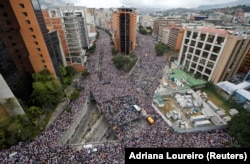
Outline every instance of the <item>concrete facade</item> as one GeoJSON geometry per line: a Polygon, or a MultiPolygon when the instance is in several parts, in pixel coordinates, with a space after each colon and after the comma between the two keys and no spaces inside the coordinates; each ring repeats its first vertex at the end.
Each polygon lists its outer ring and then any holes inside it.
{"type": "Polygon", "coordinates": [[[170,29],[168,44],[169,47],[176,51],[179,51],[181,47],[181,44],[183,39],[184,33],[184,29],[180,27],[174,27],[170,29]]]}
{"type": "Polygon", "coordinates": [[[47,29],[52,30],[58,30],[63,50],[66,59],[67,65],[71,65],[72,66],[79,72],[83,71],[85,69],[86,59],[86,49],[88,49],[90,45],[89,40],[88,29],[86,21],[87,21],[86,14],[87,11],[85,7],[81,6],[74,7],[76,6],[69,4],[65,7],[61,7],[56,9],[46,10],[43,11],[43,16],[45,20],[47,27],[47,29]]]}
{"type": "Polygon", "coordinates": [[[237,72],[250,47],[250,36],[244,35],[239,36],[230,34],[225,30],[216,29],[208,28],[202,28],[198,29],[186,29],[182,43],[182,45],[178,59],[178,63],[187,71],[192,74],[199,76],[208,81],[211,81],[216,84],[221,81],[225,81],[231,79],[237,72]]]}
{"type": "Polygon", "coordinates": [[[0,94],[0,103],[3,104],[4,108],[8,113],[11,116],[15,115],[19,115],[24,114],[24,111],[22,107],[19,103],[18,101],[10,89],[8,85],[0,73],[0,89],[1,87],[0,94]],[[9,98],[10,100],[11,101],[7,104],[6,105],[6,100],[7,102],[9,98]]]}
{"type": "Polygon", "coordinates": [[[1,35],[0,36],[7,48],[9,53],[21,74],[24,72],[34,73],[39,72],[45,68],[49,70],[52,74],[57,75],[53,64],[52,58],[53,54],[48,47],[47,43],[47,36],[43,36],[46,34],[42,25],[43,22],[38,17],[40,13],[40,6],[38,1],[34,0],[21,0],[17,1],[13,0],[4,0],[0,2],[1,6],[0,23],[1,28],[0,31],[1,35]]]}

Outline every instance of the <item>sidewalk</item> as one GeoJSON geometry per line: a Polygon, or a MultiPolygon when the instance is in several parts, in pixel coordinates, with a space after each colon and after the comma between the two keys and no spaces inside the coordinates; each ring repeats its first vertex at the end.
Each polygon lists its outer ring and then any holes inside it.
{"type": "MultiPolygon", "coordinates": [[[[54,122],[59,115],[63,112],[67,105],[67,97],[64,101],[59,103],[53,112],[48,123],[46,127],[46,129],[54,122]]],[[[65,94],[70,95],[74,90],[75,89],[73,80],[75,79],[79,79],[80,81],[81,77],[81,73],[76,73],[73,78],[72,83],[72,84],[65,89],[65,92],[68,92],[65,94]]]]}

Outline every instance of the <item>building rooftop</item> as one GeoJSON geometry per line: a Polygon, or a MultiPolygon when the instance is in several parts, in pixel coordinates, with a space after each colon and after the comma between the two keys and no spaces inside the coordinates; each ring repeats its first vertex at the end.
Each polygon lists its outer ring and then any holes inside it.
{"type": "Polygon", "coordinates": [[[193,77],[187,73],[179,69],[176,68],[172,70],[172,72],[171,76],[172,76],[177,79],[179,80],[183,79],[187,79],[187,80],[189,84],[188,84],[190,87],[200,85],[206,84],[207,83],[206,81],[201,79],[197,79],[193,77]]]}
{"type": "MultiPolygon", "coordinates": [[[[216,85],[226,92],[230,95],[234,94],[234,92],[241,89],[245,89],[250,87],[250,82],[246,81],[244,81],[241,83],[236,85],[230,82],[226,81],[223,81],[216,84],[216,85]]],[[[239,92],[243,93],[242,91],[239,92]]]]}
{"type": "Polygon", "coordinates": [[[226,30],[222,29],[209,28],[207,27],[203,27],[199,29],[202,30],[200,31],[206,32],[218,34],[222,34],[225,35],[230,33],[226,30]]]}

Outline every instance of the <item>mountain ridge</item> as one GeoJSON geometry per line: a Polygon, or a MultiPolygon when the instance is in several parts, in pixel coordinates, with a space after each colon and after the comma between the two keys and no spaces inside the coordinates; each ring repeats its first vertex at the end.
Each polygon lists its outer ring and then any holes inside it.
{"type": "Polygon", "coordinates": [[[250,6],[250,1],[248,0],[236,0],[236,1],[225,3],[218,4],[212,5],[201,5],[196,8],[193,9],[204,10],[218,8],[232,7],[234,6],[243,5],[250,6]]]}

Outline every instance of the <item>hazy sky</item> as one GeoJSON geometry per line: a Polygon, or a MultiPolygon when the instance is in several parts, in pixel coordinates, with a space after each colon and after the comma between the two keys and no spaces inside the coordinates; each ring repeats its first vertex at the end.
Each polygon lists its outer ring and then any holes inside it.
{"type": "Polygon", "coordinates": [[[235,0],[61,0],[64,1],[66,3],[74,3],[75,6],[84,6],[94,8],[100,8],[121,7],[122,5],[130,7],[145,7],[150,8],[148,7],[155,8],[175,8],[179,7],[192,8],[200,6],[198,5],[217,4],[230,2],[237,1],[235,0]]]}

